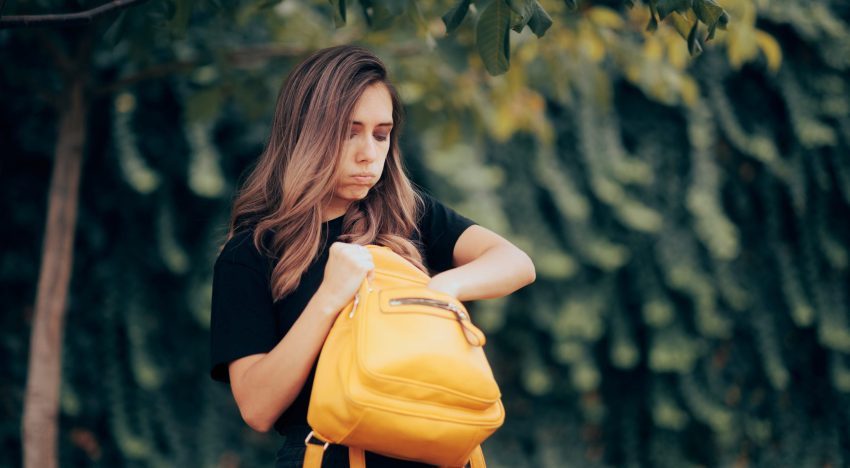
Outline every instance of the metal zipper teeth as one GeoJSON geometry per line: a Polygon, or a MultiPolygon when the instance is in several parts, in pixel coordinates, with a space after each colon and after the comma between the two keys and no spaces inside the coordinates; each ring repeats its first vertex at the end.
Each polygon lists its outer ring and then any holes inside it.
{"type": "Polygon", "coordinates": [[[423,298],[411,297],[409,298],[397,298],[389,300],[389,304],[394,306],[401,305],[422,305],[431,306],[454,312],[462,320],[467,318],[465,312],[452,303],[428,298],[423,298]]]}

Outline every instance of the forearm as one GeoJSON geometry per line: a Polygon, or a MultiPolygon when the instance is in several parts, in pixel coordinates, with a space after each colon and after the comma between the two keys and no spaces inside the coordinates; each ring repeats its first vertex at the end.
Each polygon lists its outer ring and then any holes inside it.
{"type": "Polygon", "coordinates": [[[269,430],[282,412],[290,406],[302,388],[319,353],[325,338],[336,316],[337,310],[320,290],[315,294],[291,328],[276,346],[246,369],[238,379],[238,386],[234,386],[234,396],[244,419],[254,428],[261,431],[269,430]]]}
{"type": "Polygon", "coordinates": [[[505,296],[534,281],[535,277],[535,272],[533,264],[528,256],[522,251],[510,244],[505,244],[491,247],[479,257],[474,260],[459,267],[445,271],[433,277],[429,286],[455,296],[462,301],[493,298],[505,296]]]}

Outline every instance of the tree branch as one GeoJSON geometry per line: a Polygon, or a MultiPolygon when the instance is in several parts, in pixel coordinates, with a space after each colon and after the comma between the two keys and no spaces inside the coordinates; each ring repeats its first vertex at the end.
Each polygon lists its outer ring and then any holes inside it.
{"type": "MultiPolygon", "coordinates": [[[[86,11],[74,13],[60,14],[22,15],[11,15],[0,18],[0,29],[9,28],[27,28],[61,26],[75,26],[89,24],[94,21],[97,17],[104,15],[148,1],[149,0],[114,0],[109,3],[104,4],[86,11]]],[[[6,0],[1,0],[0,9],[6,0]]]]}
{"type": "MultiPolygon", "coordinates": [[[[274,58],[287,57],[296,57],[309,52],[306,48],[288,46],[276,44],[262,44],[229,51],[223,54],[224,62],[238,68],[247,68],[260,65],[274,58]]],[[[173,74],[190,72],[199,67],[208,63],[212,63],[212,60],[184,60],[158,64],[128,76],[121,78],[116,81],[95,90],[96,95],[110,94],[143,81],[160,78],[173,74]]]]}

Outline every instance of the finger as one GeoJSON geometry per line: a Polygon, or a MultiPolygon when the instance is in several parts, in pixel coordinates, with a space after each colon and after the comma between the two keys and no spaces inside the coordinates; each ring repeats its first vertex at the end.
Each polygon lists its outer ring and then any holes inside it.
{"type": "Polygon", "coordinates": [[[355,244],[347,244],[346,255],[350,258],[359,261],[366,258],[363,251],[362,246],[355,244]]]}
{"type": "Polygon", "coordinates": [[[368,272],[374,270],[375,267],[374,262],[371,258],[362,258],[358,260],[358,264],[362,269],[364,272],[368,272]]]}
{"type": "Polygon", "coordinates": [[[357,254],[358,258],[365,262],[369,262],[371,263],[373,259],[371,253],[365,247],[359,246],[362,248],[358,249],[358,250],[357,254]]]}

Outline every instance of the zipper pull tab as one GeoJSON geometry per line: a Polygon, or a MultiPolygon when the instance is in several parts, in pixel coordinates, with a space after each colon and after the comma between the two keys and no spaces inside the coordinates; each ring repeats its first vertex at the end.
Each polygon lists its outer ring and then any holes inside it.
{"type": "Polygon", "coordinates": [[[486,341],[484,334],[476,327],[471,324],[468,320],[464,320],[458,319],[458,323],[459,322],[465,337],[467,341],[471,346],[478,347],[483,347],[486,341]]]}
{"type": "Polygon", "coordinates": [[[365,283],[366,293],[367,294],[371,293],[373,290],[370,283],[368,277],[366,277],[358,292],[355,296],[353,306],[349,314],[349,318],[353,318],[356,312],[360,299],[360,295],[364,293],[363,290],[363,286],[365,283]]]}
{"type": "Polygon", "coordinates": [[[353,318],[359,302],[359,293],[355,295],[354,300],[353,306],[349,314],[349,318],[353,318]]]}

